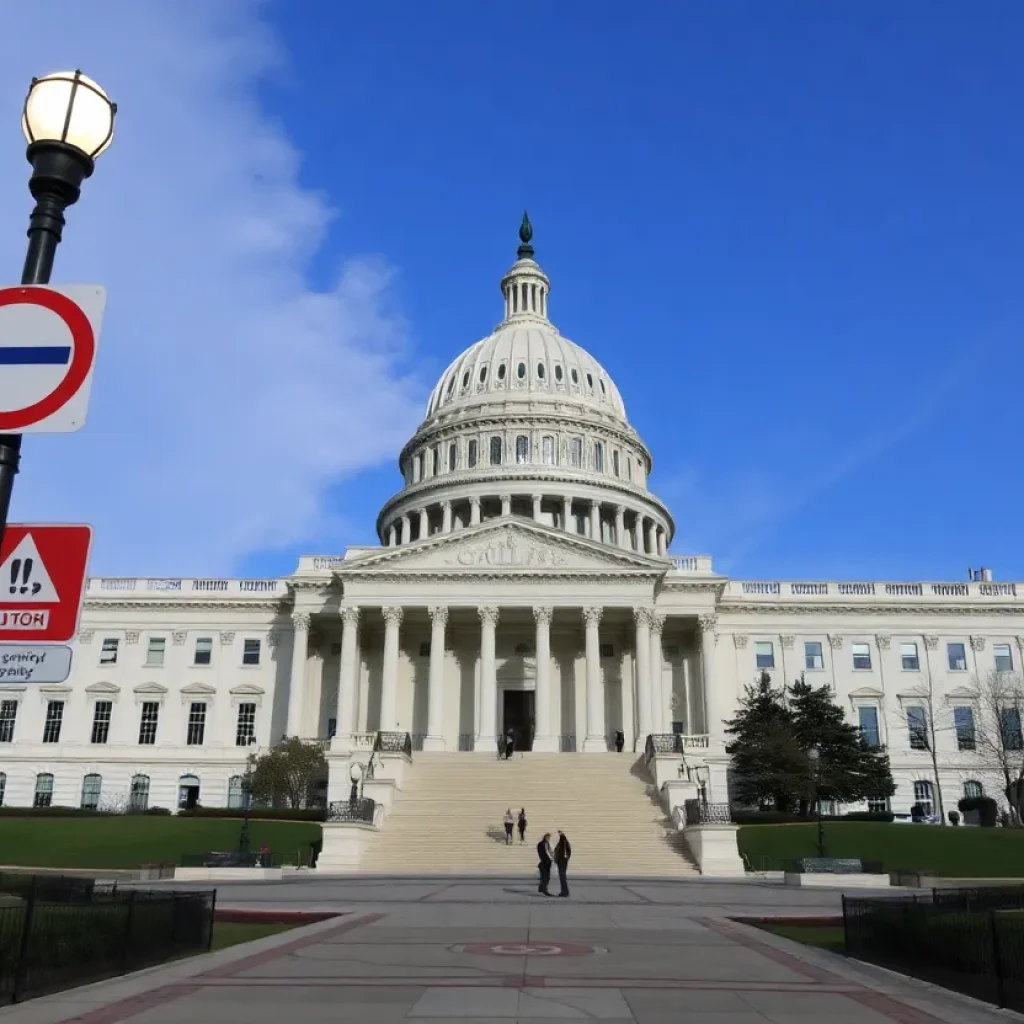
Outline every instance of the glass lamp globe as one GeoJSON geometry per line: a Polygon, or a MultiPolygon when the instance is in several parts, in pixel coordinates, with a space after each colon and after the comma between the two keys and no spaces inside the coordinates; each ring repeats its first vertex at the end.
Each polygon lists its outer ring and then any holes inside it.
{"type": "Polygon", "coordinates": [[[357,762],[353,762],[350,766],[350,770],[349,772],[351,781],[355,782],[359,782],[362,776],[362,766],[357,762]]]}
{"type": "Polygon", "coordinates": [[[51,142],[63,143],[75,147],[92,160],[102,154],[112,143],[116,106],[99,85],[80,71],[53,73],[33,80],[24,105],[22,123],[23,131],[29,144],[51,142]]]}

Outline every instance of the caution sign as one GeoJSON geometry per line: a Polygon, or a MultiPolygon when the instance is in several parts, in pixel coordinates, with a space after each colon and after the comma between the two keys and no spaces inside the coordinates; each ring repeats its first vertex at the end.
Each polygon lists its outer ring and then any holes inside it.
{"type": "Polygon", "coordinates": [[[85,585],[92,530],[88,525],[8,524],[0,552],[0,642],[27,641],[34,643],[61,642],[69,640],[76,634],[85,585]]]}

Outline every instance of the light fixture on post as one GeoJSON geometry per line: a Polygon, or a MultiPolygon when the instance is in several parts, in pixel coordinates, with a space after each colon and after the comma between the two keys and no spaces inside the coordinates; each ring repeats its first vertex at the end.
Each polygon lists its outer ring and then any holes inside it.
{"type": "Polygon", "coordinates": [[[353,761],[350,765],[349,773],[351,782],[350,803],[354,805],[357,803],[360,795],[360,786],[363,776],[363,769],[361,764],[357,761],[353,761]]]}
{"type": "MultiPolygon", "coordinates": [[[[36,204],[29,219],[28,247],[21,280],[21,284],[44,285],[49,283],[56,250],[62,238],[65,210],[79,199],[82,181],[92,174],[96,160],[112,143],[117,108],[100,86],[80,71],[53,73],[33,80],[23,106],[22,127],[27,143],[27,158],[33,167],[28,186],[36,204]]],[[[0,543],[6,526],[15,476],[20,467],[21,434],[0,434],[0,543]]]]}

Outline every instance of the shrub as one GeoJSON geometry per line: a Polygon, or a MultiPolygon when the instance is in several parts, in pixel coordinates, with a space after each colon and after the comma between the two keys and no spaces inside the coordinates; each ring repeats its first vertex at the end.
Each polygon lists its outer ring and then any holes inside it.
{"type": "MultiPolygon", "coordinates": [[[[253,808],[249,813],[249,817],[253,820],[299,821],[322,822],[326,820],[326,810],[322,808],[253,808]]],[[[246,813],[243,809],[231,808],[197,808],[178,812],[180,817],[226,818],[239,819],[244,818],[246,813]]]]}
{"type": "Polygon", "coordinates": [[[961,813],[977,812],[979,816],[979,822],[982,827],[995,827],[998,817],[998,805],[992,797],[981,795],[983,796],[966,797],[959,800],[958,807],[961,813]]]}
{"type": "MultiPolygon", "coordinates": [[[[795,813],[766,810],[732,809],[732,818],[734,823],[740,825],[813,823],[818,820],[816,815],[802,817],[795,813]]],[[[894,813],[887,812],[855,811],[842,815],[823,815],[822,820],[826,822],[849,821],[890,822],[894,821],[894,813]]]]}
{"type": "Polygon", "coordinates": [[[167,808],[156,806],[144,809],[143,813],[147,815],[160,816],[169,816],[172,812],[167,808]]]}
{"type": "Polygon", "coordinates": [[[42,807],[11,807],[5,806],[0,808],[0,816],[7,817],[107,817],[112,816],[110,812],[96,810],[77,807],[64,807],[60,806],[42,807]]]}
{"type": "Polygon", "coordinates": [[[950,810],[947,815],[951,825],[955,826],[959,825],[960,821],[960,814],[956,811],[950,810]]]}

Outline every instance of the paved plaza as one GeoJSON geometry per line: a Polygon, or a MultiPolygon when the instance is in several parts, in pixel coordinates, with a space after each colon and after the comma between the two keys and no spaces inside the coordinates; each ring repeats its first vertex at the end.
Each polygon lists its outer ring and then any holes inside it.
{"type": "Polygon", "coordinates": [[[337,1021],[386,1022],[412,1021],[493,1022],[584,1020],[646,1024],[889,1024],[984,1022],[1020,1018],[940,990],[787,941],[730,920],[734,916],[836,915],[841,903],[837,893],[787,889],[775,882],[676,882],[584,881],[574,886],[570,899],[543,899],[528,880],[302,879],[275,883],[218,886],[218,905],[253,909],[338,910],[344,915],[270,938],[0,1011],[2,1024],[120,1024],[318,1024],[337,1021]]]}

